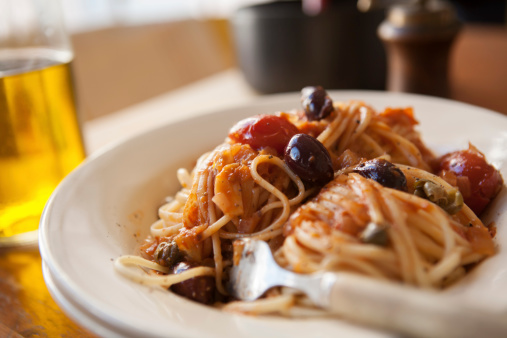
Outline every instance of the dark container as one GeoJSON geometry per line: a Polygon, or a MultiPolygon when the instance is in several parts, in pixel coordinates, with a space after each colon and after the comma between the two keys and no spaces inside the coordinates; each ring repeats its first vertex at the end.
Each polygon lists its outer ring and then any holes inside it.
{"type": "Polygon", "coordinates": [[[387,87],[388,91],[409,92],[435,96],[450,97],[450,89],[448,76],[449,66],[449,60],[454,40],[460,31],[461,25],[456,16],[453,8],[449,3],[442,1],[434,1],[411,5],[402,4],[393,6],[389,11],[387,18],[379,27],[378,33],[386,48],[388,57],[388,66],[387,87]]]}
{"type": "Polygon", "coordinates": [[[262,93],[270,93],[296,91],[308,85],[321,85],[327,89],[385,89],[386,61],[383,47],[376,33],[377,28],[384,18],[383,11],[365,13],[359,12],[354,1],[331,1],[327,9],[320,14],[313,16],[306,15],[303,11],[301,1],[282,1],[250,6],[239,9],[231,19],[231,23],[239,65],[247,81],[253,88],[262,93]]]}

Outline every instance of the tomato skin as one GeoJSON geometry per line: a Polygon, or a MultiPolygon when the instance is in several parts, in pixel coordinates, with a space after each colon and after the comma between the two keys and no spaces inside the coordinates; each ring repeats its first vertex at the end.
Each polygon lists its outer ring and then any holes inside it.
{"type": "Polygon", "coordinates": [[[450,153],[445,155],[440,159],[438,172],[440,176],[444,176],[445,171],[453,173],[457,178],[468,180],[469,188],[467,193],[463,193],[465,204],[470,207],[475,214],[479,215],[500,190],[503,183],[503,180],[499,172],[494,167],[487,163],[485,156],[473,146],[470,146],[469,149],[450,153]]]}
{"type": "Polygon", "coordinates": [[[258,150],[267,147],[273,147],[279,154],[283,154],[285,147],[293,136],[299,132],[296,126],[284,118],[276,115],[258,115],[243,120],[239,122],[234,126],[231,129],[228,136],[232,141],[250,145],[253,149],[258,150]]]}

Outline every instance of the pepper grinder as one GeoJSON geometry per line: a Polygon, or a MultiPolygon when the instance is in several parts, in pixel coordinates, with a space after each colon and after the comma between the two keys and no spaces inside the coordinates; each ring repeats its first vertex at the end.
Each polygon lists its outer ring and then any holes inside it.
{"type": "Polygon", "coordinates": [[[391,91],[416,93],[435,96],[448,97],[450,93],[448,75],[449,57],[452,45],[461,27],[454,10],[448,2],[433,0],[397,1],[390,0],[366,1],[359,0],[358,7],[364,11],[379,6],[390,6],[386,18],[378,28],[378,34],[385,47],[387,56],[387,90],[391,91]]]}

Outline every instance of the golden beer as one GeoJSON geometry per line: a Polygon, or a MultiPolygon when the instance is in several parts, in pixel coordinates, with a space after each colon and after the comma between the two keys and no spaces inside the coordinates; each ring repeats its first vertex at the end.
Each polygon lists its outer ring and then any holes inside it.
{"type": "Polygon", "coordinates": [[[85,154],[76,111],[69,60],[63,60],[55,56],[43,55],[35,59],[17,58],[0,58],[0,244],[13,236],[37,229],[42,210],[50,195],[62,178],[84,159],[85,154]]]}

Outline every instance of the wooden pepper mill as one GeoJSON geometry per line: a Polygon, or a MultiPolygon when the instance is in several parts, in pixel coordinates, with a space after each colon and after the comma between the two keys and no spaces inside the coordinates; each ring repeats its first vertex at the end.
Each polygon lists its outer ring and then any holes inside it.
{"type": "MultiPolygon", "coordinates": [[[[387,82],[387,91],[409,92],[444,97],[448,97],[450,93],[448,77],[449,56],[453,42],[459,31],[461,26],[451,5],[443,1],[421,0],[400,2],[391,0],[385,1],[383,5],[392,5],[388,11],[386,20],[378,27],[378,35],[385,45],[388,65],[387,82]]],[[[376,1],[377,5],[382,5],[382,1],[376,1]]],[[[375,1],[367,1],[372,5],[375,1]]]]}

